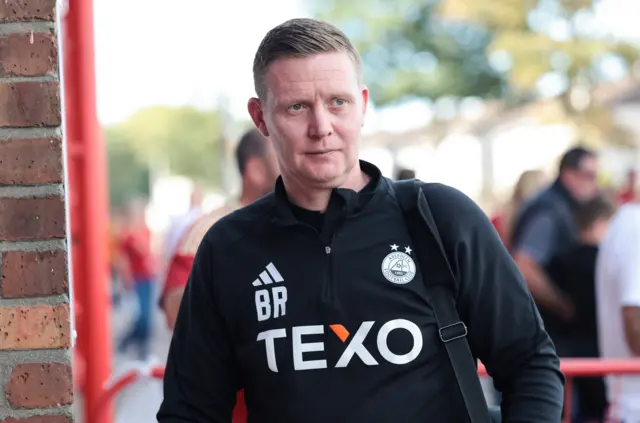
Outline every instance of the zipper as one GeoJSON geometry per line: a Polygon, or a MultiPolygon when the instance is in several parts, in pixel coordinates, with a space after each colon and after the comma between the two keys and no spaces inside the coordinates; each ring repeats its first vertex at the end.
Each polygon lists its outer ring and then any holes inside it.
{"type": "Polygon", "coordinates": [[[327,245],[326,242],[324,248],[326,259],[326,266],[323,290],[322,291],[322,301],[326,308],[324,311],[328,313],[327,317],[334,320],[338,311],[334,275],[334,270],[333,257],[334,253],[333,248],[333,244],[335,233],[332,235],[331,240],[327,245]]]}
{"type": "Polygon", "coordinates": [[[327,243],[318,230],[314,227],[303,222],[302,225],[315,232],[324,247],[324,254],[326,258],[326,265],[324,274],[323,285],[321,291],[321,298],[320,300],[323,305],[325,316],[332,321],[336,318],[336,314],[338,310],[334,284],[333,253],[333,244],[336,232],[335,228],[331,236],[331,241],[327,243]]]}
{"type": "Polygon", "coordinates": [[[325,254],[327,261],[326,267],[324,284],[323,291],[323,298],[324,302],[328,302],[329,304],[333,305],[333,299],[335,295],[333,283],[334,283],[333,272],[332,248],[331,243],[329,245],[325,245],[325,254]]]}

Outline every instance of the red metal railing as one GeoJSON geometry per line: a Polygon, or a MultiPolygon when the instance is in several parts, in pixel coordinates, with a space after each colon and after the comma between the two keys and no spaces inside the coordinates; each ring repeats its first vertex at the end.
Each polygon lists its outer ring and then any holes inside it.
{"type": "MultiPolygon", "coordinates": [[[[640,374],[640,359],[632,360],[613,360],[591,359],[561,359],[561,370],[565,375],[566,379],[565,390],[565,398],[564,423],[571,423],[570,415],[572,407],[572,400],[573,378],[578,377],[592,377],[610,375],[621,375],[640,374]]],[[[482,364],[479,364],[479,372],[480,376],[487,376],[486,370],[482,364]]],[[[612,421],[616,422],[615,416],[610,416],[612,421]]]]}
{"type": "Polygon", "coordinates": [[[149,367],[147,366],[142,366],[130,370],[108,383],[103,392],[97,400],[91,415],[96,416],[101,416],[106,410],[110,410],[110,406],[113,400],[119,392],[127,388],[139,379],[150,378],[162,379],[164,376],[165,366],[159,366],[149,367]]]}
{"type": "MultiPolygon", "coordinates": [[[[565,375],[567,381],[565,387],[565,413],[564,422],[569,423],[570,419],[572,384],[572,379],[576,377],[582,377],[612,375],[619,375],[640,374],[640,359],[634,360],[612,360],[590,359],[563,359],[561,362],[561,370],[565,375]]],[[[132,369],[121,376],[106,387],[99,399],[93,415],[100,416],[107,408],[117,394],[141,378],[163,378],[164,374],[164,366],[151,367],[132,369]]],[[[486,370],[480,362],[478,370],[480,376],[487,376],[486,370]]]]}

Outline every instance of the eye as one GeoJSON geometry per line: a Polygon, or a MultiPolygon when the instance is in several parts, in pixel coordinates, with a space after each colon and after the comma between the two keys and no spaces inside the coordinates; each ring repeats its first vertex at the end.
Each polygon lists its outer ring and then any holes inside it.
{"type": "Polygon", "coordinates": [[[343,99],[338,99],[340,98],[333,100],[333,105],[336,106],[341,107],[347,104],[347,101],[343,99]]]}
{"type": "Polygon", "coordinates": [[[299,104],[294,104],[288,107],[288,109],[294,111],[298,111],[302,110],[303,106],[302,105],[298,103],[299,104]]]}

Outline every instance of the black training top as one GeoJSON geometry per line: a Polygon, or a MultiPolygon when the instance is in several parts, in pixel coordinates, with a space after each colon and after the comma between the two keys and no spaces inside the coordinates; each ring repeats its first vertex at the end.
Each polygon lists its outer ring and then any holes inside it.
{"type": "MultiPolygon", "coordinates": [[[[328,209],[322,216],[291,206],[280,179],[274,193],[221,219],[210,229],[199,248],[178,316],[167,363],[163,403],[158,414],[159,423],[230,423],[237,391],[244,388],[250,423],[350,422],[355,423],[455,423],[468,421],[446,352],[438,334],[433,312],[426,300],[423,276],[415,265],[415,254],[390,182],[373,165],[361,161],[362,168],[371,178],[371,183],[359,193],[344,189],[334,189],[328,209]]],[[[431,209],[460,283],[458,306],[468,325],[470,347],[486,366],[503,391],[504,422],[560,422],[563,382],[558,360],[522,278],[487,217],[475,203],[455,189],[439,184],[429,196],[431,209]]]]}

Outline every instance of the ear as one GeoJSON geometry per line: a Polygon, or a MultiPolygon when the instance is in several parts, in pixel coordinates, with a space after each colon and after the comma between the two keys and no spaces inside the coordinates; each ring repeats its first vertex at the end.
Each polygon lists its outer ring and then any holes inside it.
{"type": "Polygon", "coordinates": [[[254,97],[249,100],[248,105],[248,111],[256,127],[261,134],[266,137],[270,137],[265,123],[264,117],[264,113],[262,107],[261,101],[257,98],[254,97]]]}
{"type": "Polygon", "coordinates": [[[363,121],[362,126],[364,126],[364,120],[366,113],[368,105],[369,97],[369,90],[367,86],[363,85],[361,89],[362,103],[363,101],[362,115],[363,121]]]}

